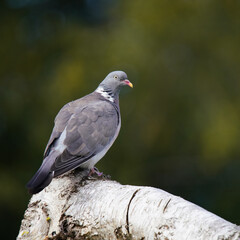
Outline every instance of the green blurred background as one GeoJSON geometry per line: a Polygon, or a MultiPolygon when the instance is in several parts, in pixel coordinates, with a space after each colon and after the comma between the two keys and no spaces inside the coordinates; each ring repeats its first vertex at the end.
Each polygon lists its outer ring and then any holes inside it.
{"type": "Polygon", "coordinates": [[[1,150],[0,179],[1,239],[15,238],[30,197],[25,188],[26,183],[40,166],[44,149],[52,130],[54,117],[64,104],[93,91],[109,71],[118,70],[126,71],[130,80],[134,85],[133,89],[123,89],[120,99],[122,118],[122,127],[119,137],[107,155],[96,165],[100,170],[111,175],[113,179],[125,184],[144,185],[158,187],[195,203],[236,224],[240,224],[240,149],[239,145],[240,133],[240,1],[229,0],[173,1],[161,0],[137,1],[103,0],[21,0],[6,0],[0,2],[0,55],[1,59],[0,74],[0,132],[1,150]]]}

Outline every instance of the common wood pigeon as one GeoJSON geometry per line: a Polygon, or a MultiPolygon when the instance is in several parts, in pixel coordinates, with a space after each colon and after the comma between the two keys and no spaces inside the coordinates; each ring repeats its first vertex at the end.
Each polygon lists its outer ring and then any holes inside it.
{"type": "Polygon", "coordinates": [[[122,86],[127,86],[133,87],[132,83],[128,80],[125,72],[121,71],[115,71],[108,74],[95,91],[79,99],[68,103],[60,110],[55,119],[55,124],[44,153],[44,159],[41,166],[32,179],[28,182],[27,187],[31,194],[35,194],[39,192],[49,185],[53,178],[74,169],[78,167],[94,171],[94,165],[104,156],[118,136],[121,125],[121,121],[119,103],[119,93],[122,86]]]}

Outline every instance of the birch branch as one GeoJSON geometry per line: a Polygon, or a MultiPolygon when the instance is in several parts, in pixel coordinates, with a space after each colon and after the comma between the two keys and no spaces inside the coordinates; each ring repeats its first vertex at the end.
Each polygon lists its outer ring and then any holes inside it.
{"type": "Polygon", "coordinates": [[[240,240],[240,227],[225,220],[188,201],[156,188],[122,185],[117,182],[109,180],[82,180],[83,173],[75,171],[67,175],[61,176],[53,180],[51,184],[41,192],[32,197],[24,216],[17,240],[28,239],[34,240],[43,239],[138,239],[191,240],[240,240]]]}

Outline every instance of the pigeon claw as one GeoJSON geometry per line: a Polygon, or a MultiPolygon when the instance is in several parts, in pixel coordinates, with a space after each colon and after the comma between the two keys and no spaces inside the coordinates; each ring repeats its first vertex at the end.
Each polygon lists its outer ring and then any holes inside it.
{"type": "Polygon", "coordinates": [[[93,168],[91,168],[89,172],[88,176],[91,176],[95,174],[99,177],[103,175],[103,172],[101,172],[95,167],[93,168]]]}

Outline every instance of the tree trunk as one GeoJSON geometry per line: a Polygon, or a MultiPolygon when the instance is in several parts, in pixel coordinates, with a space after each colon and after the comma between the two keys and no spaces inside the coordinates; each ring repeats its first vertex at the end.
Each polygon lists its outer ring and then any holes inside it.
{"type": "Polygon", "coordinates": [[[52,183],[40,193],[32,196],[31,200],[25,213],[17,239],[29,239],[33,240],[42,239],[140,239],[184,240],[186,239],[193,240],[225,240],[240,240],[240,227],[225,220],[207,211],[200,207],[181,198],[168,193],[162,190],[150,187],[143,187],[123,185],[111,180],[82,180],[83,172],[75,171],[65,175],[53,179],[52,183]]]}

